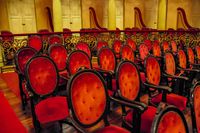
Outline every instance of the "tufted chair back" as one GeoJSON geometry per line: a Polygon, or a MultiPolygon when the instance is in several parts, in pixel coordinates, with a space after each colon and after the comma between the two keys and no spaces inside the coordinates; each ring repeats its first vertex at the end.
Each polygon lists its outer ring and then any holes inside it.
{"type": "Polygon", "coordinates": [[[120,51],[122,44],[120,40],[115,40],[113,43],[112,48],[117,55],[118,53],[119,55],[120,51]]]}
{"type": "MultiPolygon", "coordinates": [[[[198,60],[200,60],[200,46],[197,45],[195,48],[196,56],[198,60]]],[[[197,61],[199,62],[200,62],[200,61],[197,61]]]]}
{"type": "Polygon", "coordinates": [[[129,45],[124,45],[121,50],[121,57],[122,59],[126,59],[130,61],[134,62],[134,57],[135,59],[134,54],[134,53],[132,49],[129,45]]]}
{"type": "Polygon", "coordinates": [[[83,42],[79,42],[76,46],[77,51],[78,50],[81,50],[88,54],[88,55],[90,58],[91,60],[91,55],[92,57],[91,52],[91,51],[87,43],[83,42]]]}
{"type": "Polygon", "coordinates": [[[175,53],[177,53],[178,49],[177,48],[177,43],[173,40],[172,39],[171,44],[172,52],[175,53]]]}
{"type": "Polygon", "coordinates": [[[186,55],[184,51],[183,50],[179,50],[178,53],[178,63],[181,68],[186,68],[187,62],[186,55]]]}
{"type": "Polygon", "coordinates": [[[167,41],[163,41],[162,45],[163,51],[163,52],[171,50],[170,49],[170,47],[168,42],[167,41]]]}
{"type": "Polygon", "coordinates": [[[107,47],[102,47],[104,48],[101,48],[98,54],[98,63],[101,69],[106,70],[112,71],[114,72],[116,68],[116,58],[114,53],[111,49],[107,47]]]}
{"type": "Polygon", "coordinates": [[[134,99],[138,98],[140,90],[140,75],[136,66],[133,62],[129,61],[122,61],[118,66],[116,72],[117,81],[121,95],[126,98],[130,100],[136,100],[134,99]]]}
{"type": "Polygon", "coordinates": [[[144,39],[144,44],[147,46],[149,51],[151,51],[152,47],[152,45],[151,40],[147,39],[145,41],[144,39]]]}
{"type": "Polygon", "coordinates": [[[30,60],[35,54],[36,56],[37,51],[34,49],[30,47],[22,47],[24,48],[20,48],[17,52],[15,56],[15,63],[18,70],[23,76],[25,72],[25,67],[29,59],[30,60]]]}
{"type": "Polygon", "coordinates": [[[165,62],[165,71],[166,73],[171,75],[175,75],[176,69],[176,65],[174,57],[172,53],[170,52],[166,52],[164,56],[165,62]]]}
{"type": "Polygon", "coordinates": [[[146,58],[149,53],[148,47],[144,44],[140,44],[139,49],[140,58],[143,60],[146,58]]]}
{"type": "Polygon", "coordinates": [[[164,108],[159,110],[158,108],[158,110],[152,124],[151,131],[153,133],[171,133],[169,132],[178,133],[189,133],[189,132],[186,120],[183,114],[177,107],[173,106],[168,106],[164,108]]]}
{"type": "Polygon", "coordinates": [[[97,51],[98,51],[104,46],[108,46],[108,43],[104,41],[98,41],[96,47],[97,51]]]}
{"type": "MultiPolygon", "coordinates": [[[[6,37],[2,37],[2,41],[11,42],[11,44],[14,40],[14,36],[8,36],[6,37]]],[[[9,31],[1,31],[1,35],[13,35],[13,33],[9,31]]]]}
{"type": "Polygon", "coordinates": [[[38,52],[42,50],[43,46],[42,40],[40,36],[36,35],[34,35],[29,37],[28,38],[28,46],[33,48],[38,51],[38,52]]]}
{"type": "Polygon", "coordinates": [[[194,64],[195,62],[195,56],[192,48],[190,46],[189,48],[188,46],[187,51],[188,60],[190,64],[194,64]]]}
{"type": "Polygon", "coordinates": [[[48,49],[48,53],[51,58],[55,63],[59,71],[62,71],[66,69],[66,62],[67,58],[68,54],[67,56],[67,51],[65,47],[63,45],[59,44],[55,44],[51,45],[48,49]]]}
{"type": "Polygon", "coordinates": [[[75,50],[77,51],[74,51],[71,53],[70,54],[67,61],[67,66],[70,74],[72,75],[76,73],[81,67],[85,67],[89,69],[93,68],[91,66],[91,62],[89,57],[86,52],[79,50],[75,50]]]}
{"type": "Polygon", "coordinates": [[[153,54],[155,57],[161,57],[161,50],[160,46],[158,42],[154,42],[152,46],[153,54]]]}
{"type": "Polygon", "coordinates": [[[200,114],[199,116],[200,112],[200,82],[197,82],[192,89],[191,94],[191,106],[192,122],[194,131],[197,130],[195,131],[200,132],[200,114]]]}
{"type": "Polygon", "coordinates": [[[103,79],[97,72],[93,70],[89,70],[85,69],[78,72],[72,77],[68,85],[67,86],[69,96],[68,97],[68,104],[71,108],[74,118],[80,125],[85,127],[89,127],[97,123],[104,118],[105,113],[108,111],[107,101],[107,97],[108,95],[105,87],[105,83],[103,79]]]}
{"type": "Polygon", "coordinates": [[[159,85],[161,78],[161,72],[159,63],[156,58],[152,56],[148,56],[145,61],[146,79],[147,77],[148,82],[155,85],[159,85]]]}
{"type": "Polygon", "coordinates": [[[133,51],[136,51],[137,47],[136,46],[135,40],[134,42],[131,38],[129,38],[125,41],[127,42],[125,43],[131,47],[133,51]]]}
{"type": "Polygon", "coordinates": [[[26,69],[26,79],[27,79],[30,90],[35,94],[41,96],[39,97],[45,96],[51,94],[56,90],[58,82],[58,72],[55,63],[49,57],[45,56],[36,56],[32,58],[31,59],[27,64],[26,69]]]}
{"type": "Polygon", "coordinates": [[[49,37],[48,42],[49,46],[53,44],[63,44],[63,41],[61,36],[57,35],[53,35],[49,37]]]}

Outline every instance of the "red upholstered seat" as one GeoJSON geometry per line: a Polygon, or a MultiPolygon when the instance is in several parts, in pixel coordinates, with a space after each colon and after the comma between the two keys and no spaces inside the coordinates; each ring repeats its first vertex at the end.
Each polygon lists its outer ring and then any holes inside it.
{"type": "Polygon", "coordinates": [[[141,44],[139,47],[139,49],[140,59],[144,60],[147,56],[149,53],[148,47],[144,44],[141,44]]]}
{"type": "Polygon", "coordinates": [[[147,46],[149,51],[152,49],[152,45],[151,40],[147,39],[148,40],[144,40],[144,44],[147,46]]]}
{"type": "MultiPolygon", "coordinates": [[[[143,113],[141,117],[141,121],[140,132],[145,133],[149,133],[151,129],[152,123],[156,113],[157,108],[156,110],[156,108],[152,106],[148,106],[147,110],[143,113]]],[[[132,124],[132,119],[134,114],[133,111],[130,111],[125,118],[125,120],[131,124],[132,124]]]]}
{"type": "Polygon", "coordinates": [[[37,118],[41,124],[43,124],[49,122],[55,121],[67,118],[68,114],[69,115],[68,111],[68,107],[66,97],[59,96],[57,97],[51,97],[44,100],[43,100],[36,105],[35,108],[35,112],[37,116],[37,118]]]}
{"type": "Polygon", "coordinates": [[[53,35],[49,37],[48,42],[49,45],[58,44],[63,44],[63,40],[62,40],[61,36],[57,35],[53,35]]]}
{"type": "Polygon", "coordinates": [[[117,126],[111,125],[106,127],[102,129],[101,129],[94,133],[131,133],[129,131],[123,128],[117,126]]]}
{"type": "MultiPolygon", "coordinates": [[[[180,109],[182,111],[186,109],[187,103],[187,98],[176,94],[170,93],[172,94],[168,94],[166,100],[167,98],[167,103],[171,105],[173,105],[180,109]]],[[[159,104],[162,100],[162,94],[160,94],[158,95],[153,98],[152,98],[151,102],[153,102],[155,104],[159,104]]]]}
{"type": "Polygon", "coordinates": [[[136,51],[137,47],[136,48],[136,43],[130,38],[129,37],[126,41],[126,45],[127,45],[131,47],[133,51],[136,51]]]}
{"type": "Polygon", "coordinates": [[[122,44],[123,43],[119,40],[115,40],[113,43],[112,48],[114,51],[117,59],[121,58],[120,57],[120,51],[122,44]]]}

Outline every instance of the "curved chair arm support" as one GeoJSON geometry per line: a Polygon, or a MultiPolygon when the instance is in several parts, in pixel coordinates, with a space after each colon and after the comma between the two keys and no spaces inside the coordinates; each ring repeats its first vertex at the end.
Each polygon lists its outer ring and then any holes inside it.
{"type": "Polygon", "coordinates": [[[122,100],[112,97],[109,97],[110,100],[115,102],[121,105],[122,105],[132,108],[136,109],[141,112],[144,112],[145,110],[146,109],[142,106],[137,105],[139,104],[135,104],[131,102],[129,102],[122,100]]]}
{"type": "Polygon", "coordinates": [[[168,92],[171,92],[172,90],[173,89],[167,86],[154,85],[149,83],[143,83],[144,85],[150,88],[153,88],[161,90],[168,92]]]}
{"type": "Polygon", "coordinates": [[[67,120],[68,124],[69,122],[71,126],[72,125],[78,132],[83,133],[87,133],[87,131],[86,131],[81,127],[77,124],[77,123],[72,117],[68,117],[67,120]]]}
{"type": "Polygon", "coordinates": [[[185,68],[187,69],[179,67],[177,68],[180,70],[191,72],[195,72],[200,73],[200,70],[198,69],[191,69],[185,68]]]}
{"type": "Polygon", "coordinates": [[[188,77],[182,76],[171,75],[166,73],[163,73],[163,76],[170,78],[178,79],[182,79],[188,81],[190,79],[188,77]]]}

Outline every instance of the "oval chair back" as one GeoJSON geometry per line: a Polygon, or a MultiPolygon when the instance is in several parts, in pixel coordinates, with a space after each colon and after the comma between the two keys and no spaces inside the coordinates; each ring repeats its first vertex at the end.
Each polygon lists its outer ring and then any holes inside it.
{"type": "Polygon", "coordinates": [[[29,60],[29,61],[26,67],[26,79],[27,79],[30,90],[37,96],[43,97],[44,96],[52,94],[56,91],[57,86],[58,82],[58,71],[56,66],[52,59],[46,56],[36,56],[29,60]]]}
{"type": "Polygon", "coordinates": [[[177,44],[173,39],[171,42],[171,48],[173,53],[176,54],[178,50],[177,45],[177,44]]]}
{"type": "Polygon", "coordinates": [[[140,59],[143,60],[148,56],[149,52],[148,47],[143,43],[144,44],[140,44],[139,49],[140,59]]]}
{"type": "Polygon", "coordinates": [[[118,59],[120,58],[120,50],[122,46],[122,42],[119,40],[115,40],[112,45],[112,49],[114,50],[115,54],[118,59]]]}
{"type": "Polygon", "coordinates": [[[34,36],[29,36],[28,39],[28,46],[33,48],[39,52],[42,51],[43,47],[43,43],[41,37],[37,35],[32,35],[34,36]]]}
{"type": "Polygon", "coordinates": [[[187,66],[187,60],[186,55],[184,51],[185,50],[179,50],[178,53],[178,64],[180,67],[185,69],[187,66]]]}
{"type": "Polygon", "coordinates": [[[200,111],[200,82],[197,82],[197,84],[196,82],[192,88],[190,96],[190,100],[191,102],[190,101],[191,106],[190,104],[191,110],[192,122],[193,132],[200,132],[200,115],[199,117],[200,111]]]}
{"type": "MultiPolygon", "coordinates": [[[[195,48],[196,58],[197,58],[197,62],[200,63],[200,46],[197,45],[195,48]]],[[[200,43],[199,42],[199,44],[200,44],[200,43]]]]}
{"type": "Polygon", "coordinates": [[[167,41],[163,41],[162,44],[163,53],[170,50],[170,47],[168,42],[167,41]]]}
{"type": "Polygon", "coordinates": [[[49,37],[48,40],[48,44],[49,46],[55,44],[63,44],[63,40],[61,36],[57,35],[53,35],[49,37]]]}
{"type": "Polygon", "coordinates": [[[121,53],[121,57],[122,59],[126,59],[130,61],[134,62],[135,56],[134,57],[134,52],[130,46],[128,45],[124,45],[123,47],[122,45],[121,53]]]}
{"type": "Polygon", "coordinates": [[[116,70],[116,75],[118,87],[122,96],[132,101],[137,100],[139,100],[140,86],[140,75],[138,70],[136,66],[133,62],[129,61],[125,60],[127,61],[124,61],[120,62],[116,70]]]}
{"type": "Polygon", "coordinates": [[[25,71],[25,68],[28,61],[30,59],[37,54],[37,51],[31,47],[22,47],[24,48],[20,48],[16,53],[15,57],[15,61],[16,67],[19,73],[23,75],[24,75],[25,71]]]}
{"type": "Polygon", "coordinates": [[[136,52],[137,47],[135,41],[134,41],[130,38],[129,37],[126,41],[126,44],[130,46],[134,52],[135,50],[136,52]]]}
{"type": "Polygon", "coordinates": [[[148,56],[145,60],[145,71],[146,77],[149,83],[156,85],[159,85],[161,80],[161,71],[159,63],[156,58],[150,55],[151,56],[148,56]]]}
{"type": "Polygon", "coordinates": [[[91,51],[87,43],[85,42],[78,42],[80,43],[76,44],[75,48],[76,46],[76,50],[81,50],[88,54],[89,58],[91,59],[92,58],[91,51]]]}
{"type": "Polygon", "coordinates": [[[115,72],[116,66],[116,57],[113,51],[113,50],[108,47],[102,47],[99,52],[98,55],[98,64],[101,69],[110,71],[115,72]]]}
{"type": "Polygon", "coordinates": [[[186,120],[183,114],[179,109],[174,106],[170,106],[170,105],[164,108],[160,108],[159,112],[157,112],[152,124],[151,131],[151,133],[168,133],[172,132],[177,133],[189,133],[189,132],[186,120]]]}
{"type": "Polygon", "coordinates": [[[50,47],[48,49],[48,54],[55,63],[58,69],[58,71],[62,71],[66,69],[66,65],[67,59],[68,54],[66,49],[63,45],[59,44],[52,44],[54,45],[50,45],[50,47]]]}
{"type": "Polygon", "coordinates": [[[82,70],[78,72],[70,79],[69,85],[68,83],[67,87],[68,93],[69,94],[68,99],[68,103],[71,108],[72,112],[72,115],[75,121],[80,125],[86,128],[90,127],[96,124],[101,120],[107,117],[105,117],[105,116],[108,111],[108,95],[106,89],[105,83],[103,79],[96,71],[92,70],[82,70]]]}
{"type": "Polygon", "coordinates": [[[161,48],[158,42],[154,42],[152,46],[153,55],[156,57],[161,57],[161,48]]]}
{"type": "Polygon", "coordinates": [[[189,64],[191,64],[190,68],[191,66],[192,68],[192,64],[195,64],[195,57],[193,49],[190,47],[188,47],[187,50],[187,55],[189,64]]]}
{"type": "Polygon", "coordinates": [[[165,66],[164,70],[166,73],[171,75],[175,75],[176,71],[176,64],[173,54],[170,52],[166,52],[164,56],[164,62],[165,66]]]}
{"type": "Polygon", "coordinates": [[[67,61],[67,67],[69,71],[70,75],[72,75],[76,73],[81,67],[84,67],[90,69],[92,68],[91,61],[88,55],[84,51],[80,50],[75,50],[77,51],[74,51],[71,53],[70,54],[67,61]]]}

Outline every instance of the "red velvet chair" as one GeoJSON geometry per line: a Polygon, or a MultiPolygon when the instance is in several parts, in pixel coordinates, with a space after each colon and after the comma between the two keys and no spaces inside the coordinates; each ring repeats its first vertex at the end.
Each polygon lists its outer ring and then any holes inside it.
{"type": "MultiPolygon", "coordinates": [[[[8,42],[13,43],[14,41],[14,36],[5,36],[7,37],[2,37],[2,41],[4,42],[8,42]]],[[[9,31],[1,31],[1,35],[13,35],[13,33],[9,31]]]]}
{"type": "Polygon", "coordinates": [[[102,120],[104,123],[103,127],[99,128],[96,126],[93,132],[98,133],[129,133],[129,131],[125,129],[118,126],[112,125],[110,125],[107,119],[107,117],[109,110],[109,102],[112,101],[129,107],[134,108],[141,110],[143,110],[143,107],[138,106],[137,104],[129,103],[128,102],[119,100],[109,96],[107,90],[104,79],[102,77],[99,73],[94,70],[82,70],[78,72],[72,77],[71,78],[67,88],[69,96],[67,101],[68,101],[69,106],[72,113],[72,125],[80,132],[91,132],[86,129],[87,128],[93,127],[102,120]]]}
{"type": "Polygon", "coordinates": [[[59,87],[62,89],[60,90],[65,89],[66,83],[67,85],[67,81],[69,77],[69,76],[66,64],[67,60],[67,58],[68,54],[66,49],[63,45],[59,44],[53,44],[52,46],[51,44],[48,50],[48,54],[55,63],[58,69],[59,75],[59,87]]]}
{"type": "Polygon", "coordinates": [[[98,68],[95,69],[97,70],[101,73],[104,78],[105,80],[106,78],[107,87],[109,90],[109,94],[112,95],[113,95],[116,90],[116,85],[115,72],[117,61],[116,62],[116,57],[113,50],[108,47],[102,47],[99,52],[98,55],[98,59],[97,57],[98,63],[98,68]]]}
{"type": "Polygon", "coordinates": [[[152,49],[152,44],[151,40],[147,39],[146,40],[145,38],[144,43],[148,48],[149,51],[153,50],[152,49]]]}
{"type": "Polygon", "coordinates": [[[191,110],[192,122],[193,132],[195,132],[199,133],[200,131],[200,115],[199,117],[200,111],[200,107],[199,109],[200,105],[200,82],[196,82],[193,86],[192,88],[191,86],[190,97],[190,104],[191,110]]]}
{"type": "Polygon", "coordinates": [[[121,49],[121,53],[120,51],[121,55],[121,58],[125,60],[125,59],[130,61],[134,62],[135,56],[134,57],[134,52],[130,46],[128,45],[123,45],[121,49]]]}
{"type": "Polygon", "coordinates": [[[88,44],[84,42],[78,42],[75,47],[76,47],[76,50],[81,50],[88,54],[89,58],[92,59],[91,51],[88,44]]]}
{"type": "MultiPolygon", "coordinates": [[[[200,64],[200,46],[196,45],[195,47],[195,51],[196,55],[195,53],[196,57],[195,59],[197,60],[198,64],[200,64]]],[[[199,42],[199,44],[200,44],[200,43],[199,42]]]]}
{"type": "Polygon", "coordinates": [[[162,49],[163,53],[166,51],[170,51],[170,46],[168,42],[167,41],[163,41],[162,44],[162,49]]]}
{"type": "Polygon", "coordinates": [[[71,52],[68,58],[67,63],[67,67],[70,75],[74,75],[78,70],[82,68],[86,68],[90,69],[92,68],[91,61],[88,55],[84,51],[80,50],[76,50],[72,52],[71,52]]]}
{"type": "Polygon", "coordinates": [[[63,44],[63,38],[61,36],[57,35],[51,35],[48,39],[48,44],[49,46],[55,44],[63,44]]]}
{"type": "Polygon", "coordinates": [[[42,39],[43,44],[48,42],[48,37],[50,36],[47,34],[51,32],[47,29],[42,29],[37,32],[41,34],[42,35],[40,35],[42,39]]]}
{"type": "Polygon", "coordinates": [[[185,118],[182,112],[177,108],[173,106],[168,106],[166,107],[162,105],[163,106],[158,107],[158,110],[154,119],[151,129],[151,133],[189,133],[189,131],[187,123],[185,118]]]}
{"type": "Polygon", "coordinates": [[[187,57],[190,69],[191,68],[195,68],[199,69],[200,65],[199,63],[198,65],[198,61],[197,63],[195,59],[195,54],[192,48],[191,47],[187,47],[186,51],[187,49],[187,57]]]}
{"type": "Polygon", "coordinates": [[[96,45],[97,52],[104,46],[108,46],[108,43],[104,41],[98,41],[96,45]]]}
{"type": "Polygon", "coordinates": [[[185,110],[186,108],[187,102],[187,98],[170,92],[172,92],[172,90],[170,87],[166,86],[160,85],[161,81],[162,71],[161,73],[160,65],[156,58],[152,56],[148,56],[145,61],[145,67],[146,81],[144,84],[148,90],[149,92],[150,101],[149,102],[154,104],[158,104],[162,101],[163,102],[165,102],[171,105],[175,105],[177,107],[181,110],[185,110]]]}
{"type": "Polygon", "coordinates": [[[65,119],[69,116],[68,107],[67,101],[65,96],[58,96],[57,93],[57,87],[59,80],[58,71],[56,66],[52,59],[51,59],[47,56],[36,56],[32,58],[31,59],[26,66],[26,72],[25,74],[27,82],[28,82],[27,87],[28,87],[30,91],[29,91],[31,103],[31,109],[35,131],[38,133],[42,130],[42,125],[45,124],[56,121],[60,122],[63,120],[67,120],[65,119]]]}
{"type": "Polygon", "coordinates": [[[152,51],[154,56],[157,57],[161,57],[162,55],[161,48],[158,42],[154,42],[152,46],[152,51]]]}
{"type": "Polygon", "coordinates": [[[176,55],[178,50],[177,44],[173,39],[170,43],[171,45],[171,49],[174,55],[176,55]]]}
{"type": "Polygon", "coordinates": [[[64,41],[72,36],[71,30],[66,28],[64,28],[63,31],[63,39],[64,41]]]}
{"type": "Polygon", "coordinates": [[[34,36],[29,36],[28,39],[28,46],[33,48],[39,52],[42,52],[43,46],[42,40],[40,36],[36,35],[32,35],[34,36]]]}
{"type": "Polygon", "coordinates": [[[134,51],[138,50],[137,49],[137,47],[135,41],[134,41],[130,38],[127,39],[125,44],[129,45],[133,50],[134,51]]]}
{"type": "Polygon", "coordinates": [[[163,78],[167,84],[169,86],[173,88],[173,92],[184,96],[184,91],[187,91],[185,90],[190,88],[191,87],[187,88],[186,88],[186,84],[188,84],[188,82],[189,78],[184,75],[183,73],[179,73],[179,71],[177,74],[176,63],[174,58],[174,54],[173,56],[172,52],[167,51],[164,55],[164,60],[163,64],[164,62],[163,73],[163,78]]]}
{"type": "Polygon", "coordinates": [[[140,77],[140,75],[136,65],[133,62],[129,61],[123,61],[119,63],[116,72],[117,84],[119,91],[118,89],[118,93],[119,99],[126,100],[124,101],[135,103],[133,104],[138,104],[139,106],[143,106],[145,109],[144,113],[139,110],[135,109],[125,109],[123,106],[123,126],[124,126],[130,130],[132,130],[139,133],[139,132],[146,133],[150,132],[152,122],[154,117],[156,113],[156,108],[152,106],[148,106],[143,103],[140,103],[141,86],[142,84],[140,77]]]}
{"type": "Polygon", "coordinates": [[[38,53],[37,52],[35,49],[34,49],[30,47],[25,47],[21,48],[16,52],[15,57],[15,62],[17,74],[18,74],[19,82],[20,95],[22,104],[22,108],[24,111],[27,104],[27,102],[29,95],[28,97],[28,92],[25,87],[26,80],[25,79],[25,67],[28,61],[29,60],[38,53]]]}
{"type": "Polygon", "coordinates": [[[112,45],[112,48],[116,56],[117,60],[121,59],[120,58],[120,50],[122,46],[122,42],[119,40],[115,40],[112,45]]]}

